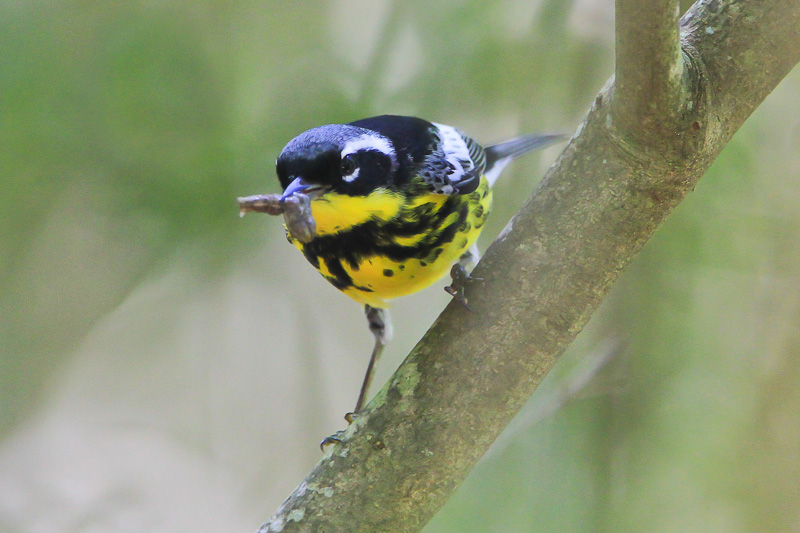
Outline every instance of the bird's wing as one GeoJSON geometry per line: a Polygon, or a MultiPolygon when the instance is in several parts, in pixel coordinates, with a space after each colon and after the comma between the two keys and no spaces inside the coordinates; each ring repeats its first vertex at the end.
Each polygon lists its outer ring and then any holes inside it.
{"type": "Polygon", "coordinates": [[[425,158],[419,172],[420,176],[431,188],[433,192],[447,195],[460,194],[468,194],[476,190],[486,165],[485,151],[477,142],[463,134],[454,127],[433,123],[431,151],[425,158]]]}

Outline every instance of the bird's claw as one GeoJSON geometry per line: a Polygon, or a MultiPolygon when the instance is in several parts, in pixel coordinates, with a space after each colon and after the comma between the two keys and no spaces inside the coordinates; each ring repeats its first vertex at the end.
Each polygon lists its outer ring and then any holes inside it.
{"type": "MultiPolygon", "coordinates": [[[[320,443],[320,449],[324,452],[326,447],[333,444],[341,444],[345,442],[344,434],[346,430],[341,430],[323,439],[320,443]]],[[[344,415],[344,418],[347,422],[349,426],[354,422],[358,415],[356,412],[349,412],[344,415]]]]}
{"type": "Polygon", "coordinates": [[[344,443],[344,430],[341,430],[323,439],[320,443],[320,449],[324,454],[326,447],[335,444],[340,444],[344,443]]]}
{"type": "Polygon", "coordinates": [[[451,285],[444,287],[444,290],[463,305],[467,309],[472,311],[472,308],[468,305],[468,301],[465,295],[465,290],[467,283],[474,281],[483,281],[483,278],[472,277],[461,264],[457,263],[452,266],[450,274],[452,279],[451,285]]]}

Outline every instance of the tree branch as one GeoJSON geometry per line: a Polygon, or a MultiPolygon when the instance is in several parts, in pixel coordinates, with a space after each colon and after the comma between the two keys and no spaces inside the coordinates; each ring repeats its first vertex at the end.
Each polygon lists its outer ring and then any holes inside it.
{"type": "Polygon", "coordinates": [[[487,252],[474,273],[486,282],[469,287],[473,314],[457,303],[450,304],[386,385],[346,432],[346,442],[333,447],[261,531],[405,531],[421,529],[443,504],[531,394],[589,318],[616,279],[673,208],[686,196],[749,114],[800,59],[800,3],[795,0],[701,0],[682,18],[682,53],[676,61],[673,2],[657,1],[655,6],[636,8],[634,0],[620,0],[618,72],[624,85],[617,90],[611,82],[597,98],[579,131],[529,200],[487,252]],[[658,122],[666,117],[671,126],[659,128],[658,122]]]}
{"type": "Polygon", "coordinates": [[[629,140],[648,146],[661,146],[664,133],[671,134],[679,122],[682,109],[684,63],[681,55],[678,22],[679,0],[617,0],[615,12],[616,39],[615,96],[612,106],[613,123],[629,140]]]}

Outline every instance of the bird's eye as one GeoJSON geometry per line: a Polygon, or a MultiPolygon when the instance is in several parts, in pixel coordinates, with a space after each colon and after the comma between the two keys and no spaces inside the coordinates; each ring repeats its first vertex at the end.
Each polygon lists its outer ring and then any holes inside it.
{"type": "Polygon", "coordinates": [[[350,153],[342,158],[341,167],[341,172],[342,176],[348,176],[354,173],[356,169],[356,165],[354,157],[350,153]]]}

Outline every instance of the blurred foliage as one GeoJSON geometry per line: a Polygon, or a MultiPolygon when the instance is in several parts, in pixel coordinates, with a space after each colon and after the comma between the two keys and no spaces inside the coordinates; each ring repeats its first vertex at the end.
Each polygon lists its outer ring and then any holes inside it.
{"type": "MultiPolygon", "coordinates": [[[[335,430],[355,396],[370,344],[359,308],[325,284],[284,241],[279,220],[237,216],[235,196],[277,191],[272,165],[284,142],[309,127],[383,113],[407,113],[458,126],[485,143],[525,131],[572,131],[613,69],[613,16],[610,1],[380,2],[337,0],[299,3],[243,1],[225,2],[0,2],[0,176],[0,458],[0,531],[231,530],[254,527],[269,515],[318,458],[315,441],[335,430]]],[[[700,184],[653,239],[513,426],[427,529],[431,531],[703,530],[712,531],[786,530],[800,528],[800,394],[797,389],[800,311],[800,78],[795,70],[747,123],[700,184]],[[585,358],[611,340],[620,351],[582,393],[548,416],[536,416],[585,358]]],[[[396,304],[396,336],[377,378],[386,378],[448,299],[438,287],[396,304]]],[[[487,246],[532,189],[557,149],[519,161],[497,187],[496,209],[481,242],[487,246]]]]}

